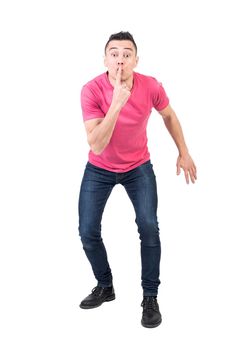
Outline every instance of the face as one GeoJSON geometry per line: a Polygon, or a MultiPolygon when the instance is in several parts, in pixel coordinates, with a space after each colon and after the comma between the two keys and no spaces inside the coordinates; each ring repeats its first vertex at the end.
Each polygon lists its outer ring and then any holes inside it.
{"type": "Polygon", "coordinates": [[[136,51],[134,46],[132,42],[127,40],[114,40],[110,41],[107,47],[105,56],[104,63],[108,70],[110,80],[115,80],[117,72],[119,67],[122,67],[122,80],[125,81],[133,77],[133,71],[136,66],[138,62],[138,58],[136,55],[136,51]]]}

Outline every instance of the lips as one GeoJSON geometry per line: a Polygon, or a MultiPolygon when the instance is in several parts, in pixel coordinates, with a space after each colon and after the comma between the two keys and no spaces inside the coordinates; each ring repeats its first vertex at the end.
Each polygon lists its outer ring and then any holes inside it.
{"type": "MultiPolygon", "coordinates": [[[[121,73],[123,76],[124,72],[124,71],[123,68],[121,73]]],[[[118,70],[120,69],[117,69],[116,72],[116,74],[118,74],[118,70]]]]}

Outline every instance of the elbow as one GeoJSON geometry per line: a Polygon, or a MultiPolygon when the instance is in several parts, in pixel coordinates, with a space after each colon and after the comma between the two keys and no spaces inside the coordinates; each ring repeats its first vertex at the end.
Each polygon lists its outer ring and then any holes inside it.
{"type": "Polygon", "coordinates": [[[164,124],[165,123],[169,123],[175,119],[175,114],[171,113],[169,114],[163,115],[164,124]]]}
{"type": "Polygon", "coordinates": [[[96,155],[100,155],[101,154],[103,150],[98,149],[94,148],[91,147],[92,152],[96,155]]]}
{"type": "Polygon", "coordinates": [[[178,122],[177,116],[174,114],[169,114],[171,115],[164,116],[163,120],[167,128],[169,128],[173,125],[178,122]]]}
{"type": "Polygon", "coordinates": [[[105,142],[92,142],[93,141],[88,138],[88,142],[91,150],[95,155],[99,155],[103,152],[107,145],[105,142]]]}
{"type": "Polygon", "coordinates": [[[101,145],[89,144],[90,146],[91,151],[96,155],[100,155],[103,151],[105,147],[101,147],[101,145]]]}

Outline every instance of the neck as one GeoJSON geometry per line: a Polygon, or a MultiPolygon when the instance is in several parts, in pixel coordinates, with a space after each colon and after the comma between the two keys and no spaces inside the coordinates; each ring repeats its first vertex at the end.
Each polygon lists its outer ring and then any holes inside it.
{"type": "MultiPolygon", "coordinates": [[[[134,81],[134,77],[132,72],[131,76],[127,77],[129,78],[123,79],[120,81],[123,83],[125,83],[130,90],[132,89],[134,81]]],[[[113,87],[115,86],[115,84],[116,80],[110,76],[108,72],[107,71],[107,75],[110,82],[113,87]]]]}

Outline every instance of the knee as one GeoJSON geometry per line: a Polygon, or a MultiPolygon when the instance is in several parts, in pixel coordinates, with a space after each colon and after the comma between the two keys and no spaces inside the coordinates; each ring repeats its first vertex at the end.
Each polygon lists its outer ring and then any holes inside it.
{"type": "Polygon", "coordinates": [[[136,221],[138,228],[139,233],[145,234],[149,233],[154,234],[154,233],[159,234],[159,229],[157,219],[156,217],[150,218],[144,217],[146,218],[136,219],[136,221]]]}
{"type": "Polygon", "coordinates": [[[81,239],[86,238],[91,238],[95,237],[100,236],[101,229],[101,225],[98,225],[94,220],[90,220],[90,218],[84,218],[86,219],[79,218],[79,224],[78,229],[81,239]]]}
{"type": "Polygon", "coordinates": [[[142,245],[151,247],[155,246],[159,246],[160,244],[159,229],[157,220],[149,220],[145,219],[138,222],[138,231],[140,235],[140,238],[142,245]]]}
{"type": "Polygon", "coordinates": [[[83,248],[86,251],[91,251],[95,250],[100,246],[98,245],[102,244],[102,238],[93,239],[88,237],[81,237],[81,240],[83,248]]]}
{"type": "Polygon", "coordinates": [[[102,239],[101,238],[101,230],[96,227],[91,223],[80,223],[78,229],[80,238],[84,249],[87,250],[93,250],[99,243],[102,239]]]}

